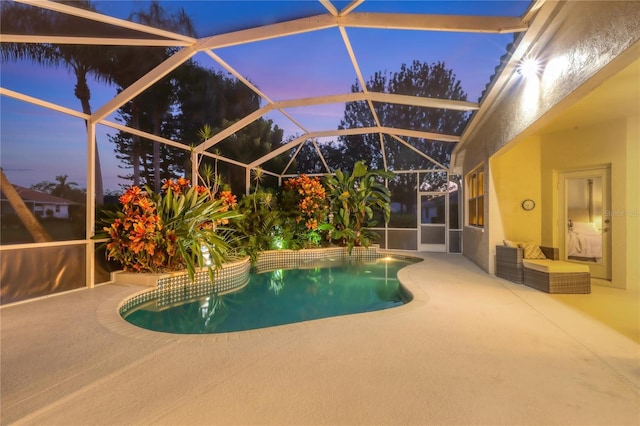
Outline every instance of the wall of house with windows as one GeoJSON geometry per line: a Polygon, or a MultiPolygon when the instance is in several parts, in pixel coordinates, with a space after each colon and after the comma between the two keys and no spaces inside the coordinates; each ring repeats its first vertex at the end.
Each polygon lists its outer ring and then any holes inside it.
{"type": "Polygon", "coordinates": [[[489,227],[488,219],[485,223],[485,218],[489,218],[489,204],[491,201],[489,194],[489,184],[491,176],[487,162],[484,161],[477,164],[463,175],[464,186],[465,190],[464,203],[463,240],[463,254],[472,260],[485,270],[489,272],[488,255],[488,246],[486,243],[487,231],[489,227]],[[478,194],[480,190],[482,193],[482,202],[478,203],[478,197],[470,194],[478,194]],[[482,182],[478,182],[478,175],[482,172],[482,182]],[[479,216],[482,216],[482,222],[479,221],[479,216]],[[481,189],[476,185],[482,184],[481,189]]]}
{"type": "Polygon", "coordinates": [[[484,167],[480,167],[468,173],[466,178],[468,214],[468,225],[480,228],[484,227],[485,221],[484,211],[485,189],[484,183],[485,177],[485,172],[484,167]]]}
{"type": "MultiPolygon", "coordinates": [[[[463,233],[463,254],[491,274],[494,268],[495,243],[519,227],[521,221],[533,223],[537,219],[522,212],[510,218],[507,212],[513,208],[518,209],[524,197],[534,199],[536,191],[540,191],[540,203],[543,207],[547,203],[542,194],[540,170],[541,152],[528,138],[534,137],[587,94],[637,58],[640,47],[640,23],[636,18],[640,13],[640,2],[563,2],[545,4],[531,24],[532,28],[526,35],[531,38],[520,41],[526,51],[521,51],[522,57],[531,57],[540,59],[540,69],[535,78],[528,80],[517,72],[517,63],[506,64],[501,85],[495,85],[488,92],[490,104],[464,134],[454,155],[453,170],[464,175],[465,181],[479,166],[485,169],[484,184],[484,226],[480,227],[469,222],[469,198],[465,195],[465,225],[463,233]],[[533,174],[525,178],[527,170],[533,174]],[[502,150],[517,149],[512,152],[502,150]]],[[[550,244],[549,235],[542,232],[543,222],[540,216],[540,222],[528,231],[532,240],[539,232],[541,243],[550,244]]],[[[541,210],[537,208],[527,213],[540,214],[541,210]]]]}

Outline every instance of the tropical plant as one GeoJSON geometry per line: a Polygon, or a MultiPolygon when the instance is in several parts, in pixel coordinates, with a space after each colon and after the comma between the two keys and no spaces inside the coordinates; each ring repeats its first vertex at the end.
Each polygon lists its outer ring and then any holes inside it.
{"type": "Polygon", "coordinates": [[[330,239],[345,244],[350,252],[354,246],[361,246],[368,247],[371,242],[378,235],[368,229],[376,224],[373,219],[375,210],[381,211],[386,222],[390,216],[390,192],[384,183],[384,179],[390,179],[394,176],[393,172],[377,170],[369,171],[363,160],[355,163],[351,174],[337,170],[334,176],[329,175],[325,176],[324,183],[328,190],[331,207],[332,220],[320,228],[330,231],[328,235],[330,239]]]}
{"type": "Polygon", "coordinates": [[[303,248],[316,247],[320,245],[321,239],[319,232],[319,226],[327,221],[327,210],[329,205],[325,189],[319,177],[309,177],[303,174],[298,177],[288,179],[285,183],[282,197],[283,212],[286,217],[285,228],[291,229],[293,248],[303,248]]]}
{"type": "Polygon", "coordinates": [[[209,267],[209,273],[213,275],[213,266],[219,267],[228,256],[230,247],[228,243],[232,230],[225,226],[230,219],[237,217],[238,213],[234,210],[235,197],[225,193],[218,194],[218,198],[204,186],[191,186],[188,180],[181,178],[177,180],[166,180],[161,193],[155,193],[147,186],[144,191],[136,186],[132,186],[120,197],[121,209],[115,212],[104,211],[103,232],[98,234],[93,238],[108,238],[106,254],[108,259],[120,262],[125,270],[139,272],[162,272],[186,269],[192,281],[197,268],[209,267]]]}
{"type": "MultiPolygon", "coordinates": [[[[197,156],[197,171],[199,180],[202,182],[215,193],[217,192],[222,183],[222,177],[218,170],[218,157],[221,153],[215,149],[214,153],[216,156],[213,163],[206,163],[202,164],[202,160],[206,157],[202,156],[197,156]]],[[[209,124],[205,124],[199,129],[197,134],[201,143],[203,143],[214,135],[213,131],[209,124]]],[[[190,157],[192,157],[196,147],[192,144],[190,148],[190,157]]]]}
{"type": "Polygon", "coordinates": [[[232,221],[232,225],[239,237],[235,240],[237,248],[240,253],[250,256],[252,262],[255,262],[260,251],[279,248],[284,248],[281,242],[282,235],[277,231],[281,229],[281,215],[275,203],[276,197],[270,192],[259,190],[242,198],[238,205],[238,212],[242,217],[232,221]]]}

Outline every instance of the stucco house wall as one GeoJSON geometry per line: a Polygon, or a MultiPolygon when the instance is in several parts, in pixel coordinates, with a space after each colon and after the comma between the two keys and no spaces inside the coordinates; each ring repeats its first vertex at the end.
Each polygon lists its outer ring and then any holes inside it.
{"type": "Polygon", "coordinates": [[[542,197],[541,176],[541,139],[538,135],[525,139],[512,148],[491,158],[490,167],[493,184],[491,191],[495,207],[491,209],[490,225],[492,230],[490,244],[492,248],[497,244],[502,244],[504,239],[520,242],[542,242],[542,213],[544,205],[542,197]],[[521,204],[524,199],[531,199],[537,204],[535,209],[528,211],[522,209],[521,204]]]}
{"type": "MultiPolygon", "coordinates": [[[[638,249],[633,247],[633,242],[638,240],[639,236],[637,225],[640,220],[640,210],[637,194],[634,198],[632,188],[638,188],[640,179],[637,155],[633,155],[640,143],[636,132],[632,132],[631,123],[638,123],[640,119],[636,116],[623,119],[608,121],[581,128],[565,130],[543,135],[541,143],[541,176],[543,188],[553,188],[558,185],[558,172],[588,167],[607,166],[611,171],[611,213],[607,215],[609,232],[611,232],[614,243],[611,248],[612,276],[611,285],[620,288],[638,288],[640,279],[637,273],[633,274],[628,268],[638,264],[638,249]]],[[[553,196],[557,193],[550,190],[542,192],[543,203],[550,207],[544,209],[541,222],[542,240],[550,242],[556,247],[560,247],[557,223],[556,206],[560,201],[553,196]]]]}
{"type": "MultiPolygon", "coordinates": [[[[490,107],[465,133],[454,155],[454,169],[464,175],[482,164],[485,170],[485,218],[489,218],[482,230],[466,226],[463,235],[463,253],[487,272],[494,273],[495,244],[504,233],[502,228],[494,230],[496,219],[500,214],[499,200],[495,199],[496,180],[492,173],[490,161],[492,156],[532,136],[578,100],[585,92],[601,83],[606,66],[614,61],[630,63],[635,59],[640,48],[640,2],[547,2],[530,25],[540,27],[534,39],[528,40],[529,48],[527,55],[543,59],[543,69],[539,78],[534,84],[527,83],[515,70],[515,64],[508,64],[504,72],[512,72],[504,86],[491,88],[489,95],[495,95],[490,107]],[[535,22],[543,18],[546,22],[535,22]]],[[[541,168],[541,150],[537,157],[530,159],[530,167],[541,168]]],[[[540,229],[541,244],[553,244],[553,240],[540,229]]],[[[542,179],[541,175],[532,179],[542,179]]]]}

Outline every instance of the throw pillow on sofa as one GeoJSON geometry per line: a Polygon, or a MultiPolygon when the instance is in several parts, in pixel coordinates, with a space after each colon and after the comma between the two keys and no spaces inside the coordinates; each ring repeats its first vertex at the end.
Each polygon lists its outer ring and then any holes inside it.
{"type": "Polygon", "coordinates": [[[510,240],[503,240],[505,246],[507,247],[514,248],[518,248],[520,247],[522,243],[515,242],[510,240]]]}
{"type": "Polygon", "coordinates": [[[538,244],[530,242],[521,244],[521,248],[523,248],[523,255],[524,259],[546,259],[546,257],[540,248],[538,244]]]}

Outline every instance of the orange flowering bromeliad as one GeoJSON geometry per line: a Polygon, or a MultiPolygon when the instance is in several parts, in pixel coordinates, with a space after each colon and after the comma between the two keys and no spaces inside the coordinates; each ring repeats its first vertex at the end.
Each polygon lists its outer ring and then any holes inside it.
{"type": "Polygon", "coordinates": [[[164,228],[161,218],[157,213],[155,203],[150,199],[149,194],[138,187],[133,185],[118,199],[122,205],[121,211],[116,214],[109,226],[102,228],[110,240],[107,244],[107,258],[119,261],[127,271],[146,272],[156,272],[163,270],[179,269],[181,265],[175,258],[176,250],[176,238],[174,232],[164,228]]]}
{"type": "Polygon", "coordinates": [[[191,187],[190,181],[183,178],[165,180],[161,194],[156,194],[147,187],[143,190],[136,186],[131,187],[120,197],[121,209],[116,212],[105,212],[103,233],[94,238],[108,238],[106,258],[119,261],[127,271],[144,272],[162,272],[182,269],[186,267],[192,280],[196,267],[211,266],[206,263],[204,252],[218,267],[226,257],[229,247],[227,240],[231,231],[221,226],[228,224],[230,218],[240,216],[234,209],[237,203],[234,195],[227,191],[221,192],[217,198],[206,187],[200,186],[191,187]]]}
{"type": "MultiPolygon", "coordinates": [[[[165,180],[161,190],[166,194],[170,189],[176,196],[181,195],[191,189],[191,185],[190,180],[181,177],[175,180],[169,179],[165,180]]],[[[210,192],[207,188],[203,186],[198,185],[194,187],[198,194],[204,194],[210,192]]]]}
{"type": "MultiPolygon", "coordinates": [[[[235,209],[238,205],[236,196],[231,193],[231,191],[221,191],[218,195],[219,200],[221,200],[222,204],[221,212],[226,212],[235,209]]],[[[229,218],[224,218],[217,224],[221,225],[225,225],[229,224],[229,218]]]]}
{"type": "Polygon", "coordinates": [[[319,224],[323,222],[326,218],[327,201],[325,188],[318,177],[311,178],[303,174],[296,178],[291,178],[285,181],[285,190],[291,191],[297,194],[299,215],[296,219],[298,223],[304,220],[306,229],[313,231],[317,229],[319,224]]]}

